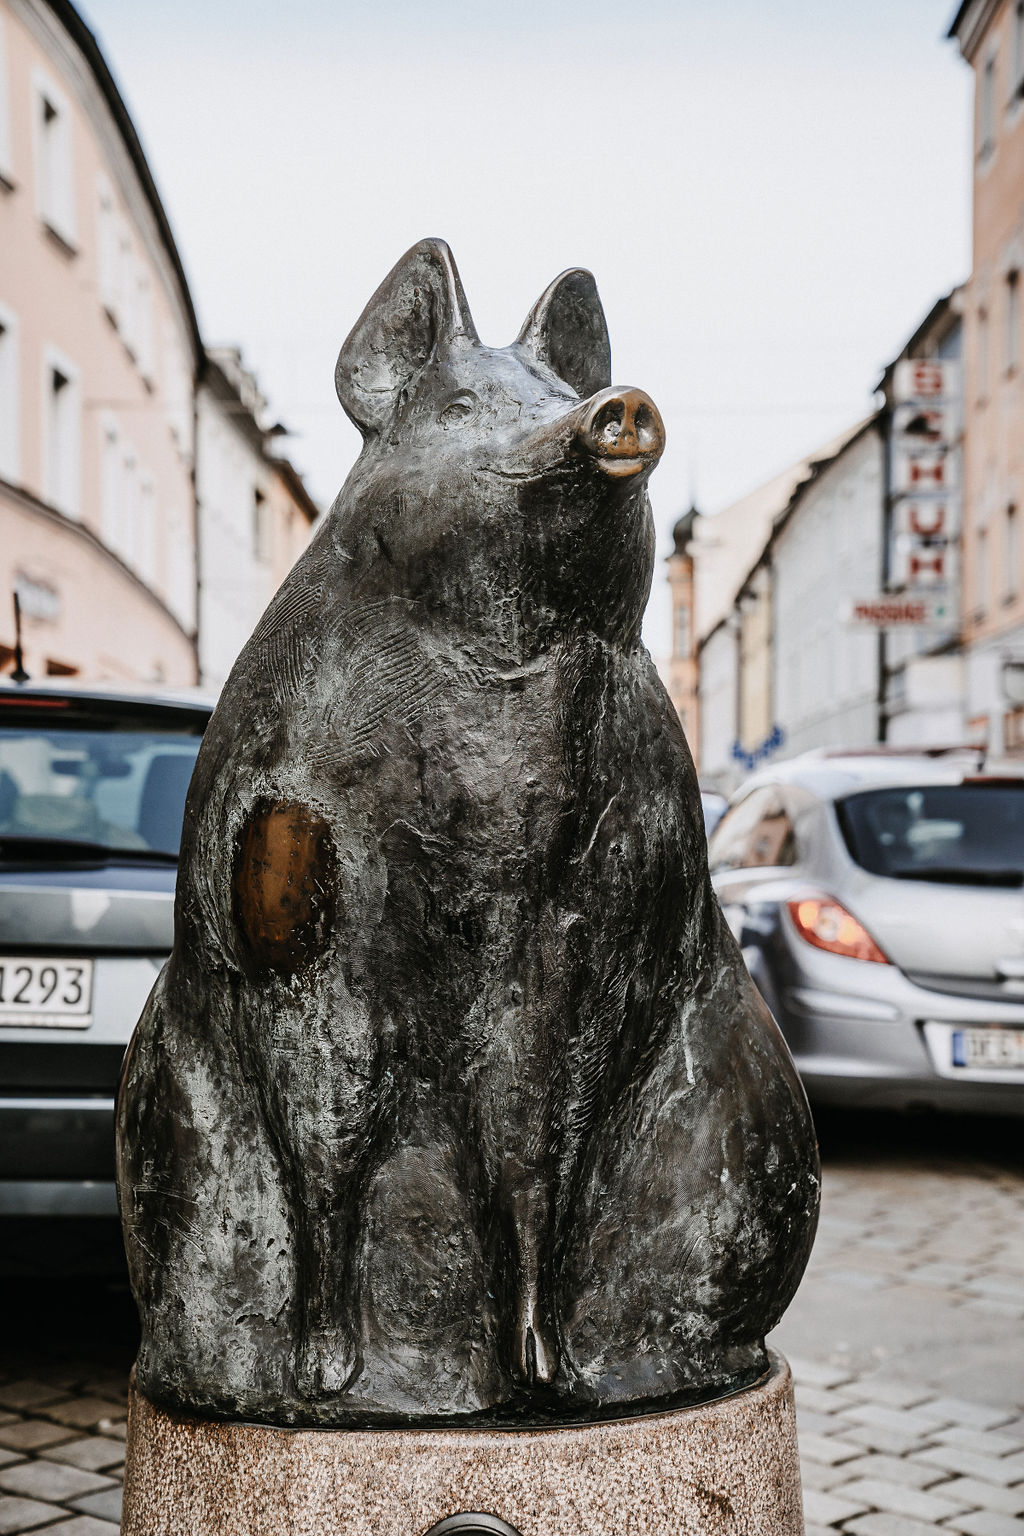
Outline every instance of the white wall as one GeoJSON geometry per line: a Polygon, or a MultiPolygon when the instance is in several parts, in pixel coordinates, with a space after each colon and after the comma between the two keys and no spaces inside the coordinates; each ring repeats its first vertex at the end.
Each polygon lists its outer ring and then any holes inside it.
{"type": "Polygon", "coordinates": [[[269,473],[262,455],[231,422],[231,403],[222,403],[204,386],[198,396],[196,463],[200,537],[200,596],[199,651],[200,678],[203,686],[219,690],[276,589],[270,561],[256,558],[253,534],[253,508],[257,489],[270,500],[269,473]]]}
{"type": "Polygon", "coordinates": [[[702,784],[727,790],[735,786],[742,776],[731,754],[738,732],[737,710],[738,698],[738,627],[729,618],[710,634],[701,648],[699,662],[699,725],[700,733],[699,776],[702,784]]]}
{"type": "Polygon", "coordinates": [[[839,455],[806,491],[775,542],[772,560],[774,583],[774,718],[786,734],[782,754],[788,757],[816,747],[863,747],[877,740],[878,641],[874,631],[846,627],[841,616],[848,599],[871,596],[880,590],[883,507],[883,459],[881,439],[873,426],[839,455]]]}

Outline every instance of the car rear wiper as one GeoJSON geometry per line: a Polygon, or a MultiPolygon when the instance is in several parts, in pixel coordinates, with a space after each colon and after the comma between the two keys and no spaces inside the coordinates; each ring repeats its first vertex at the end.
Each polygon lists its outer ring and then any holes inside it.
{"type": "Polygon", "coordinates": [[[1017,888],[1024,886],[1024,871],[1017,869],[976,869],[940,866],[926,868],[916,867],[890,869],[887,873],[891,878],[969,885],[995,886],[1017,888]]]}
{"type": "Polygon", "coordinates": [[[0,833],[0,862],[42,862],[49,863],[75,861],[87,863],[151,863],[174,865],[178,864],[178,854],[162,850],[116,847],[102,843],[67,838],[6,834],[0,833]]]}

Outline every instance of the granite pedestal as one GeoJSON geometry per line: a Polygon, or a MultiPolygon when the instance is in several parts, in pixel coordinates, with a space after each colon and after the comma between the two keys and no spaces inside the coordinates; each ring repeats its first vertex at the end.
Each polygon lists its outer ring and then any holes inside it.
{"type": "Polygon", "coordinates": [[[516,1430],[291,1430],[250,1424],[211,1422],[169,1414],[135,1392],[130,1406],[122,1536],[423,1536],[438,1520],[465,1511],[499,1516],[524,1536],[801,1536],[804,1531],[791,1374],[785,1360],[774,1355],[769,1375],[754,1387],[717,1401],[669,1413],[572,1427],[516,1430]]]}

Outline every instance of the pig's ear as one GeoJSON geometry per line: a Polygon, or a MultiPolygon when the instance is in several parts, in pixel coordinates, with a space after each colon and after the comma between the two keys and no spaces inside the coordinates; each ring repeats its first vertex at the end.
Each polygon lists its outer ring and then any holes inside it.
{"type": "Polygon", "coordinates": [[[592,274],[584,269],[570,269],[554,280],[531,311],[518,338],[518,344],[526,348],[584,399],[611,385],[610,345],[604,313],[592,274]]]}
{"type": "Polygon", "coordinates": [[[400,396],[440,346],[461,338],[474,342],[478,341],[452,254],[445,241],[430,238],[417,244],[403,256],[374,294],[340,351],[335,373],[336,389],[343,408],[364,436],[380,432],[387,423],[400,396]]]}

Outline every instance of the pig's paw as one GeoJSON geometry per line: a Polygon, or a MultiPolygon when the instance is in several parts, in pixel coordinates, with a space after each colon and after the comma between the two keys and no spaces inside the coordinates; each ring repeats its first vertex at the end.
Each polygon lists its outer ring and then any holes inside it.
{"type": "Polygon", "coordinates": [[[358,1371],[359,1364],[357,1351],[349,1331],[338,1328],[317,1328],[308,1332],[300,1350],[297,1364],[296,1381],[300,1395],[309,1401],[342,1393],[350,1386],[358,1371]]]}

